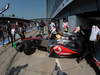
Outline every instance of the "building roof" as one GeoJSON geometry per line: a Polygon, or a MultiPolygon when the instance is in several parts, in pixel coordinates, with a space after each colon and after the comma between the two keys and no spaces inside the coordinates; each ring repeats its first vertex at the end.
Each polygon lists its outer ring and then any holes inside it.
{"type": "Polygon", "coordinates": [[[21,18],[11,17],[0,17],[0,20],[12,20],[23,21],[28,22],[32,22],[32,20],[25,19],[21,18]]]}

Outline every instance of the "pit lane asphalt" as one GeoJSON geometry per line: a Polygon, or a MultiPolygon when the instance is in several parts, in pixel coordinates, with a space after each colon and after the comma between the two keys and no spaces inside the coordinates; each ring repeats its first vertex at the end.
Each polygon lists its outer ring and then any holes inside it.
{"type": "MultiPolygon", "coordinates": [[[[59,64],[59,67],[60,65],[62,71],[65,72],[66,72],[67,75],[96,75],[93,69],[87,64],[85,60],[81,61],[79,64],[77,63],[75,58],[72,59],[68,58],[56,58],[48,57],[48,52],[47,52],[40,50],[35,50],[37,51],[33,54],[29,56],[25,55],[22,51],[22,54],[21,52],[17,52],[14,48],[11,47],[11,45],[8,45],[8,46],[0,48],[0,75],[49,75],[54,74],[52,75],[57,75],[56,71],[57,72],[56,70],[55,72],[56,59],[59,64]]],[[[35,33],[33,32],[31,33],[29,33],[28,36],[32,35],[35,33]]]]}

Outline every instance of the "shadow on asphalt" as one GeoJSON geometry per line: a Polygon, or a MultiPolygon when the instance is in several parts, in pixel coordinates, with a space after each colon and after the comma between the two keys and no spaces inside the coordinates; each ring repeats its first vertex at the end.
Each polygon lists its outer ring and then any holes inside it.
{"type": "Polygon", "coordinates": [[[16,56],[17,56],[18,52],[16,52],[11,59],[8,65],[6,70],[5,75],[8,75],[8,72],[16,56]]]}
{"type": "Polygon", "coordinates": [[[12,67],[9,72],[8,75],[20,75],[18,74],[22,71],[21,70],[26,68],[27,66],[28,68],[28,64],[24,64],[26,65],[16,66],[18,67],[12,67]]]}

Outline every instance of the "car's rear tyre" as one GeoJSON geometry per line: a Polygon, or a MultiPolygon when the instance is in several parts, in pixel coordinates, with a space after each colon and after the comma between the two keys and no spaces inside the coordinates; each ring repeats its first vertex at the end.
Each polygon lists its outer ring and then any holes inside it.
{"type": "Polygon", "coordinates": [[[22,52],[23,50],[23,44],[21,43],[17,43],[16,46],[17,44],[16,49],[18,52],[22,52]]]}
{"type": "Polygon", "coordinates": [[[33,49],[24,50],[24,53],[27,55],[31,55],[37,50],[35,48],[33,49]]]}
{"type": "Polygon", "coordinates": [[[34,46],[30,40],[26,40],[25,42],[24,40],[24,53],[27,55],[32,55],[36,50],[35,46],[34,46]]]}

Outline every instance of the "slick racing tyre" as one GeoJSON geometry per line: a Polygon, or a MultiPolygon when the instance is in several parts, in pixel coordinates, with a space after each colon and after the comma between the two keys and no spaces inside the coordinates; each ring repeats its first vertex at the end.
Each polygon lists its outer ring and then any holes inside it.
{"type": "Polygon", "coordinates": [[[34,53],[36,50],[35,46],[34,45],[31,41],[32,40],[25,40],[24,43],[24,52],[26,55],[30,55],[34,53]]]}
{"type": "Polygon", "coordinates": [[[16,49],[18,52],[22,52],[23,50],[23,44],[20,42],[19,41],[16,45],[16,49]]]}

